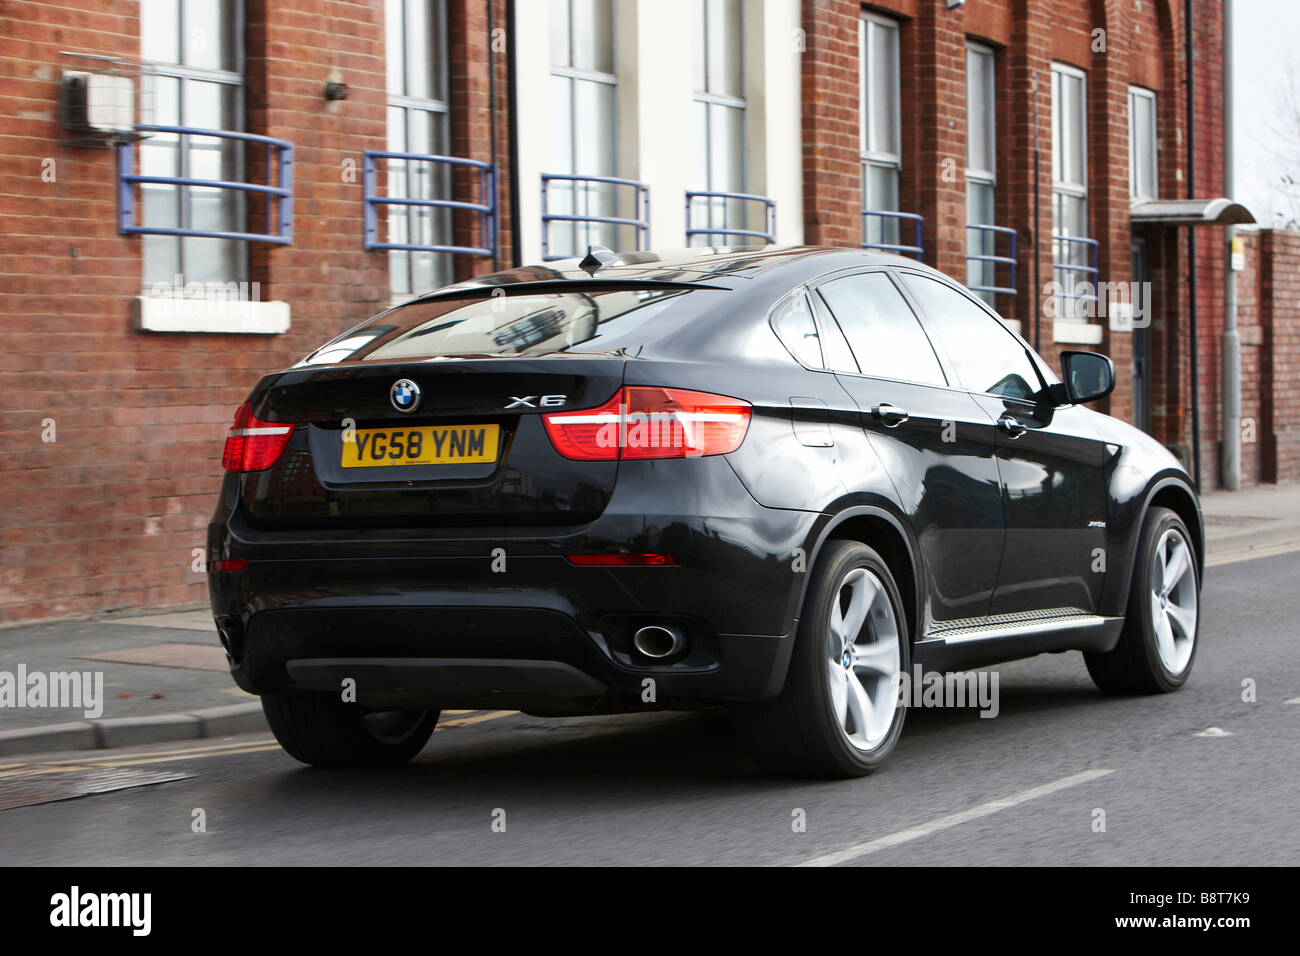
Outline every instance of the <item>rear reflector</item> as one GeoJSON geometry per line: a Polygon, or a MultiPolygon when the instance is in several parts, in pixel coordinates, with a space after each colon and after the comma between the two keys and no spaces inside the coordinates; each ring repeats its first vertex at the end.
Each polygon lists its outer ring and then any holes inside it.
{"type": "Polygon", "coordinates": [[[726,454],[737,450],[745,437],[753,408],[748,402],[726,396],[675,388],[638,386],[627,386],[599,408],[542,415],[549,439],[560,454],[573,460],[603,460],[679,458],[726,454]]]}
{"type": "Polygon", "coordinates": [[[675,565],[675,560],[671,555],[659,554],[575,554],[566,556],[570,563],[577,566],[601,567],[622,566],[666,566],[675,565]]]}
{"type": "Polygon", "coordinates": [[[261,470],[271,467],[279,458],[287,444],[294,427],[292,424],[281,424],[262,421],[253,416],[250,405],[246,402],[239,407],[227,436],[222,459],[223,468],[229,472],[245,472],[261,470]]]}
{"type": "Polygon", "coordinates": [[[229,572],[245,570],[248,566],[249,562],[245,559],[234,559],[230,560],[218,560],[209,562],[208,569],[211,572],[229,572]]]}

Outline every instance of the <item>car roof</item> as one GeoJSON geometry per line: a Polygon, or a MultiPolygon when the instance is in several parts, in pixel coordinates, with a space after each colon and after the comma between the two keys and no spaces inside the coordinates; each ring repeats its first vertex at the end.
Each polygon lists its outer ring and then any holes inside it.
{"type": "Polygon", "coordinates": [[[526,285],[534,286],[578,283],[587,286],[609,283],[686,283],[724,288],[735,287],[737,280],[782,279],[794,285],[843,268],[878,266],[905,266],[933,272],[915,259],[861,249],[800,245],[769,245],[741,247],[703,247],[611,253],[606,250],[597,250],[607,263],[603,265],[576,257],[500,271],[453,284],[421,298],[457,295],[492,288],[526,285]],[[581,268],[585,260],[589,269],[581,268]]]}

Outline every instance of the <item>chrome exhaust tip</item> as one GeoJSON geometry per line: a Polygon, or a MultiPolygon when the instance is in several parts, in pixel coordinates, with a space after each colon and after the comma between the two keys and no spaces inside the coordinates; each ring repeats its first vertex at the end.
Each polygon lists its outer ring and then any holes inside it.
{"type": "Polygon", "coordinates": [[[633,645],[639,654],[651,659],[659,660],[674,656],[685,648],[685,637],[677,627],[670,625],[648,625],[637,630],[633,636],[633,645]]]}

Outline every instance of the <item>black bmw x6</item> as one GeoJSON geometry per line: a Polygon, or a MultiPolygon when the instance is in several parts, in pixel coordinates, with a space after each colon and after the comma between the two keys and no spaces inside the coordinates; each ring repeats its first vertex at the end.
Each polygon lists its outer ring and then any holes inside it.
{"type": "Polygon", "coordinates": [[[224,452],[225,477],[209,536],[211,606],[237,683],[261,697],[271,728],[288,753],[308,764],[370,766],[406,762],[424,746],[442,708],[503,708],[550,716],[726,705],[757,763],[775,772],[853,776],[874,770],[896,745],[907,708],[899,674],[958,671],[1048,652],[1080,650],[1096,684],[1106,692],[1171,692],[1187,679],[1195,652],[1204,540],[1199,505],[1188,474],[1164,448],[1139,430],[1083,406],[1114,388],[1114,367],[1100,354],[1065,353],[1061,378],[996,314],[950,278],[911,260],[839,248],[770,248],[614,255],[598,248],[578,260],[501,272],[425,295],[365,321],[286,370],[263,377],[236,414],[224,452]]]}

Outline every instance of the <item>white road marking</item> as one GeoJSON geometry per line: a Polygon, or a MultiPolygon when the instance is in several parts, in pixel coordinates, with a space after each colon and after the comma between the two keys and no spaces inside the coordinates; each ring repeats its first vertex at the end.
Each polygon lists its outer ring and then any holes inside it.
{"type": "Polygon", "coordinates": [[[1300,697],[1296,697],[1288,700],[1284,703],[1291,704],[1300,704],[1300,697]]]}
{"type": "Polygon", "coordinates": [[[1115,772],[1111,769],[1094,769],[1072,775],[1013,795],[989,802],[977,807],[938,818],[929,822],[799,863],[800,866],[832,866],[905,843],[1018,805],[1078,785],[1096,780],[1115,772]]]}
{"type": "Polygon", "coordinates": [[[1220,737],[1233,736],[1232,732],[1223,729],[1216,726],[1211,726],[1202,731],[1194,733],[1194,736],[1203,737],[1220,737]]]}

